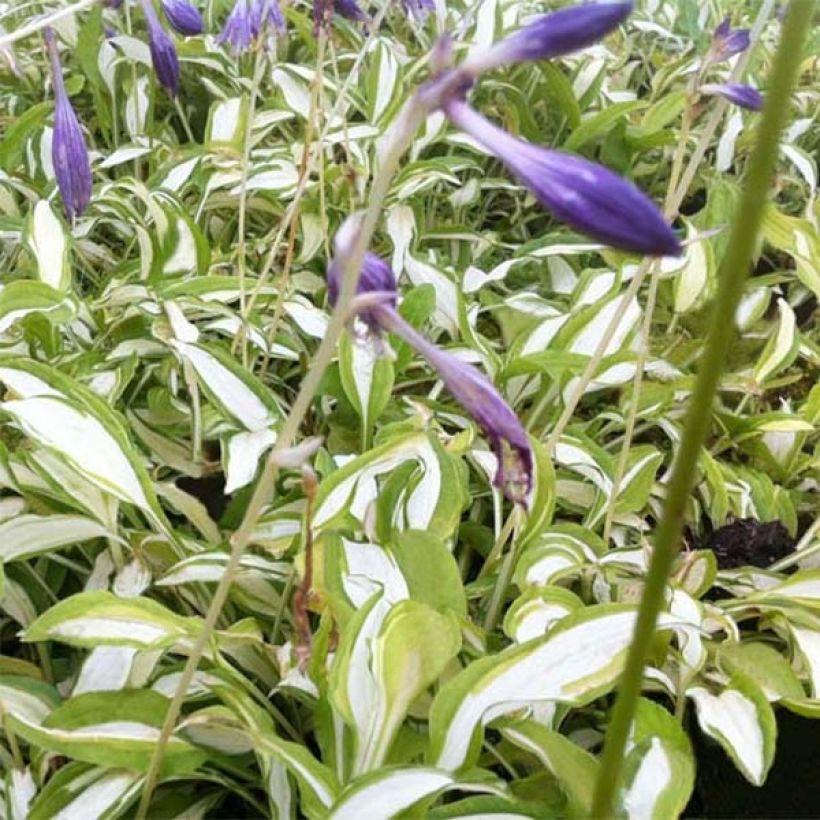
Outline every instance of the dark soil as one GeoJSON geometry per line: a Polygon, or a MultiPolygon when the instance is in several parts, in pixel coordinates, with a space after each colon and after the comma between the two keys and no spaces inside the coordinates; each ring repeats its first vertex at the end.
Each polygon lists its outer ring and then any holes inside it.
{"type": "Polygon", "coordinates": [[[746,566],[765,568],[794,551],[795,542],[781,522],[777,521],[762,523],[752,518],[736,520],[712,532],[705,540],[703,547],[714,551],[719,569],[730,569],[746,566]]]}

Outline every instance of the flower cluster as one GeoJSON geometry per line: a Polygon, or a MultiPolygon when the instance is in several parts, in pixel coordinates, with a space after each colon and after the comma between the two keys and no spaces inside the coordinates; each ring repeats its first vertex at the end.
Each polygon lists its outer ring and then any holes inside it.
{"type": "Polygon", "coordinates": [[[217,39],[218,43],[227,43],[235,56],[248,51],[269,29],[280,34],[285,32],[285,21],[277,0],[236,0],[233,8],[226,21],[224,26],[217,39]]]}
{"type": "Polygon", "coordinates": [[[72,221],[84,212],[91,200],[92,175],[88,150],[80,124],[66,92],[59,57],[56,39],[53,29],[46,27],[44,34],[52,71],[52,79],[55,95],[55,108],[52,144],[52,161],[59,190],[61,194],[66,215],[72,221]]]}

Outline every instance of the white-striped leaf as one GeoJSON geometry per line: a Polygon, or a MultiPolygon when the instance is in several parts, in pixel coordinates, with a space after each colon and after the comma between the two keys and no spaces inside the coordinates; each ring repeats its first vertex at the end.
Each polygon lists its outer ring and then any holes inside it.
{"type": "Polygon", "coordinates": [[[12,518],[0,524],[0,560],[7,562],[19,560],[66,546],[109,535],[107,529],[99,523],[91,519],[70,515],[58,515],[42,516],[31,514],[24,514],[12,518]]]}
{"type": "Polygon", "coordinates": [[[69,244],[64,225],[58,218],[47,200],[40,200],[33,209],[25,231],[24,240],[28,249],[35,257],[38,279],[55,291],[65,292],[70,285],[69,244]]]}
{"type": "Polygon", "coordinates": [[[776,723],[773,711],[763,692],[747,678],[738,674],[731,679],[728,686],[719,694],[712,694],[708,689],[698,686],[689,688],[686,693],[695,703],[700,727],[705,733],[719,742],[743,774],[752,784],[760,786],[765,780],[774,758],[776,734],[776,723]]]}
{"type": "Polygon", "coordinates": [[[76,304],[71,297],[54,289],[51,285],[42,282],[21,280],[8,283],[0,292],[0,333],[3,333],[19,319],[34,313],[45,316],[53,325],[69,322],[76,314],[76,304]]]}
{"type": "Polygon", "coordinates": [[[146,598],[123,599],[103,590],[76,594],[60,601],[37,618],[23,634],[26,641],[54,640],[76,646],[94,648],[101,645],[154,649],[167,647],[182,639],[195,637],[199,628],[199,619],[180,616],[158,603],[146,598]]]}

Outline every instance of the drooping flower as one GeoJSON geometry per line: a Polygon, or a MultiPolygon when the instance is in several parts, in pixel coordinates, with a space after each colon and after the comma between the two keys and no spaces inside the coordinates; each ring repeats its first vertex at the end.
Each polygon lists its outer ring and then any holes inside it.
{"type": "Polygon", "coordinates": [[[564,152],[542,148],[514,137],[491,123],[461,99],[452,99],[443,106],[450,120],[503,162],[506,166],[534,195],[539,202],[559,219],[574,228],[616,248],[651,255],[680,255],[681,247],[672,229],[655,206],[636,186],[600,165],[564,152]]]}
{"type": "MultiPolygon", "coordinates": [[[[533,457],[530,444],[521,422],[486,376],[471,365],[442,350],[425,338],[403,319],[396,310],[396,281],[391,267],[376,255],[368,252],[364,258],[357,288],[358,296],[372,295],[384,297],[361,307],[359,316],[373,332],[388,331],[399,336],[429,362],[452,395],[476,421],[485,433],[498,460],[498,468],[493,482],[511,501],[524,503],[532,486],[533,457]]],[[[328,269],[328,293],[331,304],[335,305],[339,295],[342,260],[353,231],[336,240],[337,256],[328,269]]]]}
{"type": "Polygon", "coordinates": [[[427,340],[402,318],[393,307],[379,303],[370,310],[381,327],[398,335],[428,361],[438,374],[449,391],[458,402],[475,420],[484,432],[499,464],[493,482],[512,502],[525,503],[532,486],[533,458],[528,437],[519,419],[486,376],[473,366],[442,350],[427,340]]]}
{"type": "Polygon", "coordinates": [[[748,48],[750,43],[750,33],[748,29],[730,29],[730,18],[726,17],[715,30],[710,50],[706,60],[711,63],[716,63],[724,61],[748,48]]]}
{"type": "Polygon", "coordinates": [[[72,221],[86,209],[91,199],[92,177],[88,148],[78,119],[65,90],[55,34],[49,26],[44,33],[51,65],[55,99],[54,127],[52,141],[52,160],[58,187],[61,194],[66,215],[72,221]]]}
{"type": "Polygon", "coordinates": [[[756,88],[740,83],[729,83],[725,84],[704,84],[698,89],[702,94],[711,95],[719,95],[731,102],[744,108],[755,111],[761,110],[763,105],[763,96],[756,88]]]}
{"type": "Polygon", "coordinates": [[[200,11],[186,0],[161,0],[161,7],[170,25],[180,34],[184,36],[194,36],[200,34],[204,31],[204,23],[200,11]]]}
{"type": "Polygon", "coordinates": [[[419,22],[423,22],[431,11],[435,11],[435,0],[401,0],[405,12],[411,16],[419,22]]]}
{"type": "Polygon", "coordinates": [[[163,27],[150,0],[140,0],[145,15],[148,28],[148,43],[153,65],[158,81],[173,97],[177,96],[179,89],[180,73],[178,57],[173,41],[163,27]]]}
{"type": "Polygon", "coordinates": [[[285,22],[278,4],[277,0],[236,0],[233,8],[227,19],[223,28],[216,41],[220,43],[228,43],[232,54],[236,55],[248,51],[269,26],[281,34],[285,29],[285,22]]]}
{"type": "Polygon", "coordinates": [[[586,47],[599,39],[622,22],[632,12],[633,2],[615,2],[611,3],[590,3],[566,8],[544,16],[484,50],[476,52],[465,61],[464,67],[474,75],[505,65],[523,61],[549,59],[586,47]]]}

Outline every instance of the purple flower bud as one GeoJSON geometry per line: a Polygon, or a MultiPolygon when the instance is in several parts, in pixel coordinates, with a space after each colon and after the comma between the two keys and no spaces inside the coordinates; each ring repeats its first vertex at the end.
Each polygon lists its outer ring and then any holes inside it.
{"type": "Polygon", "coordinates": [[[411,16],[419,22],[423,22],[431,11],[435,11],[435,0],[401,0],[404,7],[405,12],[411,16]]]}
{"type": "Polygon", "coordinates": [[[54,127],[52,141],[52,160],[58,187],[62,196],[65,213],[71,222],[85,211],[91,199],[92,177],[88,149],[76,114],[65,91],[55,35],[51,28],[46,28],[44,33],[51,64],[55,97],[54,127]]]}
{"type": "Polygon", "coordinates": [[[200,34],[204,31],[204,22],[198,9],[185,0],[161,0],[162,9],[171,26],[180,34],[184,36],[194,36],[200,34]]]}
{"type": "Polygon", "coordinates": [[[710,52],[707,56],[707,61],[711,63],[721,62],[747,49],[750,43],[750,33],[748,29],[738,29],[732,30],[730,26],[730,18],[726,17],[716,29],[714,33],[710,52]]]}
{"type": "Polygon", "coordinates": [[[445,104],[444,111],[452,121],[503,162],[507,167],[555,217],[576,229],[616,248],[651,255],[680,255],[681,247],[673,231],[656,207],[636,186],[602,166],[571,154],[543,148],[520,140],[493,125],[462,100],[454,99],[445,104]]]}
{"type": "Polygon", "coordinates": [[[278,4],[276,0],[237,0],[216,42],[229,44],[231,52],[235,55],[248,51],[256,40],[264,31],[269,26],[281,33],[285,31],[285,22],[278,4]]]}
{"type": "Polygon", "coordinates": [[[150,0],[141,0],[142,7],[146,18],[148,29],[148,42],[155,73],[160,84],[174,97],[178,96],[180,76],[179,62],[175,46],[171,38],[163,27],[150,0]]]}
{"type": "Polygon", "coordinates": [[[365,22],[369,21],[368,15],[360,8],[355,0],[333,0],[333,7],[335,11],[345,18],[358,22],[365,22]]]}
{"type": "Polygon", "coordinates": [[[474,75],[504,65],[523,61],[549,59],[586,47],[599,39],[622,22],[632,12],[633,2],[593,3],[566,8],[544,16],[483,51],[475,54],[465,61],[464,67],[474,75]]]}
{"type": "Polygon", "coordinates": [[[744,108],[755,111],[761,111],[763,104],[763,98],[761,93],[756,89],[744,84],[734,83],[728,84],[706,84],[701,86],[699,90],[702,94],[709,95],[719,95],[731,102],[744,108]]]}

